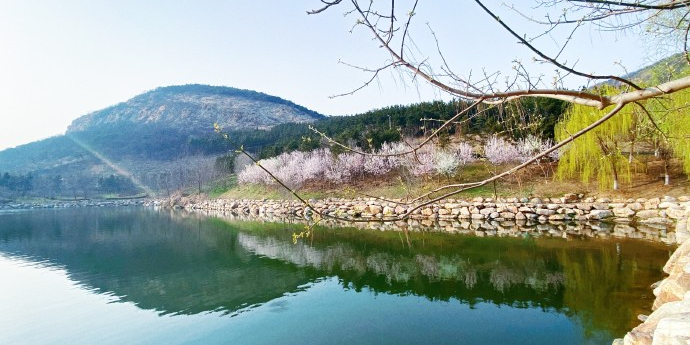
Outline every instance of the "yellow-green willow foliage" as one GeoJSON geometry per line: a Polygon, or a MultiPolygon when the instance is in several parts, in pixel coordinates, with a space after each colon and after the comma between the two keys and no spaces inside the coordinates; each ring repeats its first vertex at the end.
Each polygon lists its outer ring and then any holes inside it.
{"type": "MultiPolygon", "coordinates": [[[[596,177],[601,189],[613,188],[617,189],[621,180],[629,182],[631,178],[631,169],[627,159],[620,150],[620,145],[626,142],[637,119],[641,115],[638,108],[634,105],[628,105],[615,116],[589,132],[570,143],[561,154],[556,177],[560,179],[573,177],[578,174],[583,182],[589,182],[596,177]]],[[[590,107],[575,104],[565,114],[563,120],[555,126],[555,136],[557,141],[563,140],[599,119],[608,112],[611,108],[600,110],[590,107]]]]}
{"type": "MultiPolygon", "coordinates": [[[[657,145],[682,161],[686,173],[690,173],[690,91],[681,91],[663,97],[625,106],[619,113],[598,127],[569,144],[561,155],[556,176],[561,179],[579,176],[584,183],[596,178],[601,189],[617,188],[620,181],[631,181],[631,165],[622,153],[620,148],[629,144],[633,135],[639,133],[639,128],[645,128],[645,136],[636,140],[657,145]]],[[[567,112],[562,121],[555,126],[555,136],[558,142],[567,138],[605,115],[611,108],[600,110],[580,105],[573,105],[567,112]]],[[[614,89],[605,89],[604,92],[609,93],[614,89]]]]}
{"type": "Polygon", "coordinates": [[[672,155],[680,160],[683,165],[684,172],[690,175],[690,90],[683,90],[669,95],[665,97],[647,101],[646,108],[661,133],[657,130],[656,138],[665,148],[670,149],[672,155]]]}

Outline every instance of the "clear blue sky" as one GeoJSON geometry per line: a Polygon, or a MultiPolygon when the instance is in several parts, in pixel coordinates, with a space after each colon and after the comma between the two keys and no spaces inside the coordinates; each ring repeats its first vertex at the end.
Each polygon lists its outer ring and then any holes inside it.
{"type": "MultiPolygon", "coordinates": [[[[349,32],[356,18],[343,16],[344,6],[322,14],[308,17],[305,11],[319,6],[319,0],[280,1],[192,0],[0,0],[0,150],[62,133],[73,119],[92,111],[99,110],[160,86],[194,83],[229,86],[255,90],[282,97],[327,115],[352,114],[395,104],[406,104],[437,99],[442,96],[427,87],[404,83],[393,73],[385,73],[380,81],[353,96],[331,99],[330,95],[346,92],[360,85],[368,76],[341,64],[338,60],[374,68],[388,58],[364,29],[349,32]]],[[[478,75],[482,70],[510,72],[512,60],[518,58],[541,73],[549,73],[554,67],[531,64],[532,55],[469,1],[440,2],[422,0],[416,11],[414,33],[423,58],[435,51],[429,44],[427,21],[437,33],[450,63],[459,73],[478,75]]],[[[647,48],[633,33],[611,35],[590,30],[583,33],[564,54],[568,61],[589,72],[623,73],[613,62],[621,60],[628,69],[634,70],[649,62],[647,48]]],[[[490,0],[488,4],[519,29],[531,30],[523,21],[500,6],[501,1],[490,0]]],[[[551,37],[544,37],[548,51],[551,37]]]]}

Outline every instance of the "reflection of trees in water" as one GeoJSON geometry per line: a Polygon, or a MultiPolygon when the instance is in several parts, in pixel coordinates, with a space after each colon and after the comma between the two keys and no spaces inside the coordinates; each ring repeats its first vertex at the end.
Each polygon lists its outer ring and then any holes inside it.
{"type": "Polygon", "coordinates": [[[525,265],[518,270],[510,268],[498,262],[495,265],[490,274],[490,281],[493,287],[498,291],[503,292],[511,287],[515,285],[522,284],[534,290],[540,291],[544,291],[552,288],[557,289],[565,285],[567,279],[562,272],[553,272],[547,271],[543,260],[533,260],[525,263],[525,265]]]}
{"type": "Polygon", "coordinates": [[[466,271],[465,270],[464,278],[464,282],[466,286],[470,289],[473,289],[477,283],[477,271],[474,269],[470,269],[466,271]]]}
{"type": "Polygon", "coordinates": [[[648,312],[639,300],[647,297],[650,304],[653,297],[648,285],[661,278],[660,269],[667,257],[662,246],[646,242],[621,240],[611,241],[566,241],[550,239],[536,241],[529,239],[459,237],[422,234],[411,236],[411,245],[400,244],[393,235],[387,243],[382,232],[374,232],[371,236],[355,231],[350,234],[343,230],[329,232],[324,230],[316,244],[294,244],[279,239],[280,233],[239,233],[239,243],[245,249],[256,254],[338,275],[344,283],[351,282],[355,288],[369,287],[377,291],[389,293],[411,293],[444,300],[455,298],[471,305],[478,302],[489,302],[520,307],[536,307],[559,311],[579,321],[590,337],[602,330],[614,335],[623,334],[636,320],[636,315],[648,312]]]}
{"type": "Polygon", "coordinates": [[[323,248],[317,248],[302,243],[294,244],[271,237],[260,237],[244,233],[238,233],[238,241],[243,248],[258,255],[291,263],[301,267],[311,267],[331,274],[337,271],[350,271],[359,276],[369,273],[384,277],[388,283],[407,283],[422,276],[430,282],[451,281],[462,284],[468,289],[474,289],[482,278],[486,276],[494,291],[503,292],[519,285],[541,292],[551,289],[558,289],[564,285],[566,279],[561,272],[549,270],[543,260],[535,259],[525,261],[519,265],[511,266],[501,262],[495,262],[480,264],[472,264],[469,259],[458,256],[452,256],[417,254],[413,256],[396,255],[381,251],[366,253],[358,251],[344,243],[339,243],[323,248]]]}
{"type": "Polygon", "coordinates": [[[504,292],[508,288],[513,285],[518,284],[522,279],[517,273],[512,271],[506,267],[502,265],[498,264],[495,268],[491,270],[490,275],[490,281],[493,286],[497,291],[504,292]]]}

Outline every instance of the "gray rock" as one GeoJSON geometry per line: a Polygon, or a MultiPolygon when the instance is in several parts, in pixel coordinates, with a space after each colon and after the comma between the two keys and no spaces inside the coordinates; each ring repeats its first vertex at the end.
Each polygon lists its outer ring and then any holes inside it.
{"type": "Polygon", "coordinates": [[[658,208],[661,209],[665,209],[675,207],[679,207],[678,203],[676,202],[669,202],[665,201],[658,204],[658,208]]]}
{"type": "Polygon", "coordinates": [[[641,203],[637,202],[633,202],[635,203],[629,203],[626,207],[634,211],[638,211],[643,209],[644,207],[641,203]]]}
{"type": "Polygon", "coordinates": [[[641,219],[637,222],[639,222],[643,224],[660,224],[669,225],[673,223],[670,219],[666,218],[656,217],[652,217],[654,218],[649,218],[641,219]]]}
{"type": "Polygon", "coordinates": [[[620,208],[614,208],[612,211],[616,217],[630,217],[634,215],[635,213],[636,212],[626,207],[622,207],[620,208]]]}
{"type": "Polygon", "coordinates": [[[591,204],[581,203],[577,204],[576,205],[577,209],[584,210],[584,211],[588,211],[592,209],[594,207],[591,204]]]}
{"type": "Polygon", "coordinates": [[[666,214],[669,218],[676,219],[681,219],[685,217],[685,210],[679,207],[673,207],[665,210],[666,214]]]}
{"type": "Polygon", "coordinates": [[[596,209],[598,210],[592,210],[589,215],[590,220],[591,219],[600,220],[609,218],[614,217],[614,213],[609,210],[602,210],[596,209]]]}
{"type": "Polygon", "coordinates": [[[669,196],[665,196],[660,200],[663,202],[674,202],[678,201],[675,197],[669,196]]]}
{"type": "Polygon", "coordinates": [[[680,313],[661,319],[658,323],[654,333],[652,345],[673,345],[690,344],[690,310],[685,311],[687,312],[680,313]]]}
{"type": "Polygon", "coordinates": [[[652,210],[646,209],[648,210],[643,210],[639,211],[636,213],[636,217],[642,219],[646,219],[659,217],[659,211],[657,210],[652,210]]]}
{"type": "Polygon", "coordinates": [[[556,212],[555,210],[547,209],[537,209],[536,212],[536,214],[544,216],[550,216],[556,214],[556,212]]]}
{"type": "Polygon", "coordinates": [[[609,207],[608,203],[598,202],[592,205],[594,209],[599,210],[608,210],[609,208],[609,207]]]}

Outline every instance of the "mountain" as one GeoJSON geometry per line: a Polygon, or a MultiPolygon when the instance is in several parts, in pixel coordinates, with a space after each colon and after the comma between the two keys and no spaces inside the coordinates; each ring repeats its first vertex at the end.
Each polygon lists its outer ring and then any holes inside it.
{"type": "MultiPolygon", "coordinates": [[[[649,87],[654,86],[676,79],[690,75],[690,65],[682,52],[662,59],[654,63],[635,71],[621,77],[630,80],[643,87],[649,87]]],[[[604,84],[616,86],[622,85],[617,81],[609,80],[599,84],[604,84]]]]}
{"type": "Polygon", "coordinates": [[[0,152],[0,171],[32,171],[49,168],[65,161],[75,161],[72,156],[89,155],[89,150],[96,151],[112,160],[120,160],[127,157],[162,160],[171,160],[186,155],[198,153],[217,153],[228,148],[220,144],[220,137],[214,133],[213,124],[218,123],[227,131],[267,129],[282,123],[310,123],[325,116],[283,99],[258,92],[227,87],[200,85],[184,85],[158,88],[135,97],[125,102],[79,117],[68,128],[65,136],[58,136],[0,152]]]}
{"type": "Polygon", "coordinates": [[[226,87],[202,85],[184,85],[158,88],[135,97],[127,101],[83,116],[73,121],[67,130],[67,134],[98,129],[102,127],[149,125],[158,125],[170,128],[180,129],[191,134],[206,133],[213,130],[213,124],[217,123],[226,128],[235,130],[250,129],[266,129],[281,123],[293,122],[298,123],[312,122],[325,116],[281,98],[254,91],[226,87]]]}
{"type": "Polygon", "coordinates": [[[631,73],[626,77],[635,81],[641,81],[646,86],[652,86],[690,75],[690,66],[686,58],[683,53],[678,53],[658,61],[637,71],[631,73]]]}
{"type": "MultiPolygon", "coordinates": [[[[73,121],[65,134],[9,149],[0,152],[0,174],[8,172],[0,181],[0,199],[6,194],[12,196],[11,189],[32,179],[34,184],[41,180],[42,188],[62,189],[60,179],[72,179],[64,184],[71,185],[75,197],[79,188],[86,197],[86,190],[97,191],[101,179],[110,175],[123,177],[139,185],[159,189],[180,188],[191,183],[194,173],[199,180],[202,171],[213,170],[215,158],[235,148],[214,132],[213,126],[216,122],[227,131],[265,131],[277,125],[289,123],[311,123],[325,116],[284,99],[258,92],[227,87],[200,85],[183,85],[157,88],[110,107],[84,115],[73,121]]],[[[58,195],[63,192],[52,190],[58,195]]]]}

